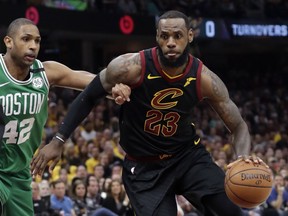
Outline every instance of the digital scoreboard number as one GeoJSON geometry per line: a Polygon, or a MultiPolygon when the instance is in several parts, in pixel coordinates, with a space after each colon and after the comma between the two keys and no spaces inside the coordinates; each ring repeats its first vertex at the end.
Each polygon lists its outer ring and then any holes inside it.
{"type": "Polygon", "coordinates": [[[204,39],[222,39],[245,38],[279,38],[279,37],[283,38],[288,37],[288,27],[287,22],[272,23],[264,22],[257,22],[249,20],[238,20],[236,21],[220,19],[210,19],[198,18],[191,20],[191,26],[194,31],[194,36],[204,39]]]}

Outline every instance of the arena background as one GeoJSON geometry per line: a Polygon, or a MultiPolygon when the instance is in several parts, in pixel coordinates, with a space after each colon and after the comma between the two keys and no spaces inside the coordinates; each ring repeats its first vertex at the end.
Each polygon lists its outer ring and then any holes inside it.
{"type": "MultiPolygon", "coordinates": [[[[44,60],[55,59],[75,69],[82,68],[95,72],[105,65],[114,57],[122,53],[138,51],[155,45],[155,32],[154,23],[157,16],[153,16],[133,14],[113,13],[105,11],[79,10],[69,10],[47,7],[37,4],[32,5],[19,0],[16,7],[15,1],[3,1],[0,7],[0,34],[3,39],[8,23],[18,17],[27,17],[35,21],[39,27],[42,37],[41,49],[39,59],[44,60]]],[[[282,80],[282,76],[287,77],[288,37],[288,19],[282,18],[266,18],[257,14],[255,9],[255,14],[249,17],[237,18],[231,16],[227,18],[215,17],[210,18],[204,17],[191,18],[191,24],[195,30],[195,39],[191,46],[193,54],[199,58],[223,79],[228,81],[236,76],[245,76],[246,82],[253,78],[255,74],[262,74],[267,73],[272,74],[282,80]]],[[[1,43],[1,52],[5,52],[3,43],[1,43]]]]}

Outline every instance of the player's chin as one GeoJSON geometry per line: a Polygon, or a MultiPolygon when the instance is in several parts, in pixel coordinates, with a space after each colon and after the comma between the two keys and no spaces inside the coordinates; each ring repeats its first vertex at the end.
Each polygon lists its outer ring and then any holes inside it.
{"type": "Polygon", "coordinates": [[[25,65],[30,67],[33,63],[35,61],[33,60],[25,60],[24,63],[25,65]]]}
{"type": "Polygon", "coordinates": [[[165,56],[167,61],[171,63],[173,63],[177,61],[177,57],[175,56],[171,56],[167,55],[165,56]]]}

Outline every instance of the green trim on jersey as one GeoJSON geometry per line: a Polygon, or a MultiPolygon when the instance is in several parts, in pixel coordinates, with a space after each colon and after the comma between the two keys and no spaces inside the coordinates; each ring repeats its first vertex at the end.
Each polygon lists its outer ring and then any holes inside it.
{"type": "MultiPolygon", "coordinates": [[[[22,81],[17,80],[11,76],[6,66],[2,55],[0,55],[0,103],[3,107],[5,127],[3,138],[0,143],[0,172],[11,173],[15,174],[22,170],[29,170],[30,161],[34,153],[42,141],[42,134],[48,115],[48,103],[49,83],[44,70],[39,72],[34,73],[30,72],[30,77],[28,80],[22,81]]],[[[42,63],[38,60],[35,61],[31,67],[31,69],[43,68],[42,63]]]]}

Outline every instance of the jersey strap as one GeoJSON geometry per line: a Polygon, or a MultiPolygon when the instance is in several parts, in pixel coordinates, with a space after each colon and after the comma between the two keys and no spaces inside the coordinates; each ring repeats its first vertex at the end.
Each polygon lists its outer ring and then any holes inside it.
{"type": "Polygon", "coordinates": [[[33,73],[37,73],[45,71],[44,68],[37,68],[35,69],[29,69],[29,72],[33,73]]]}

